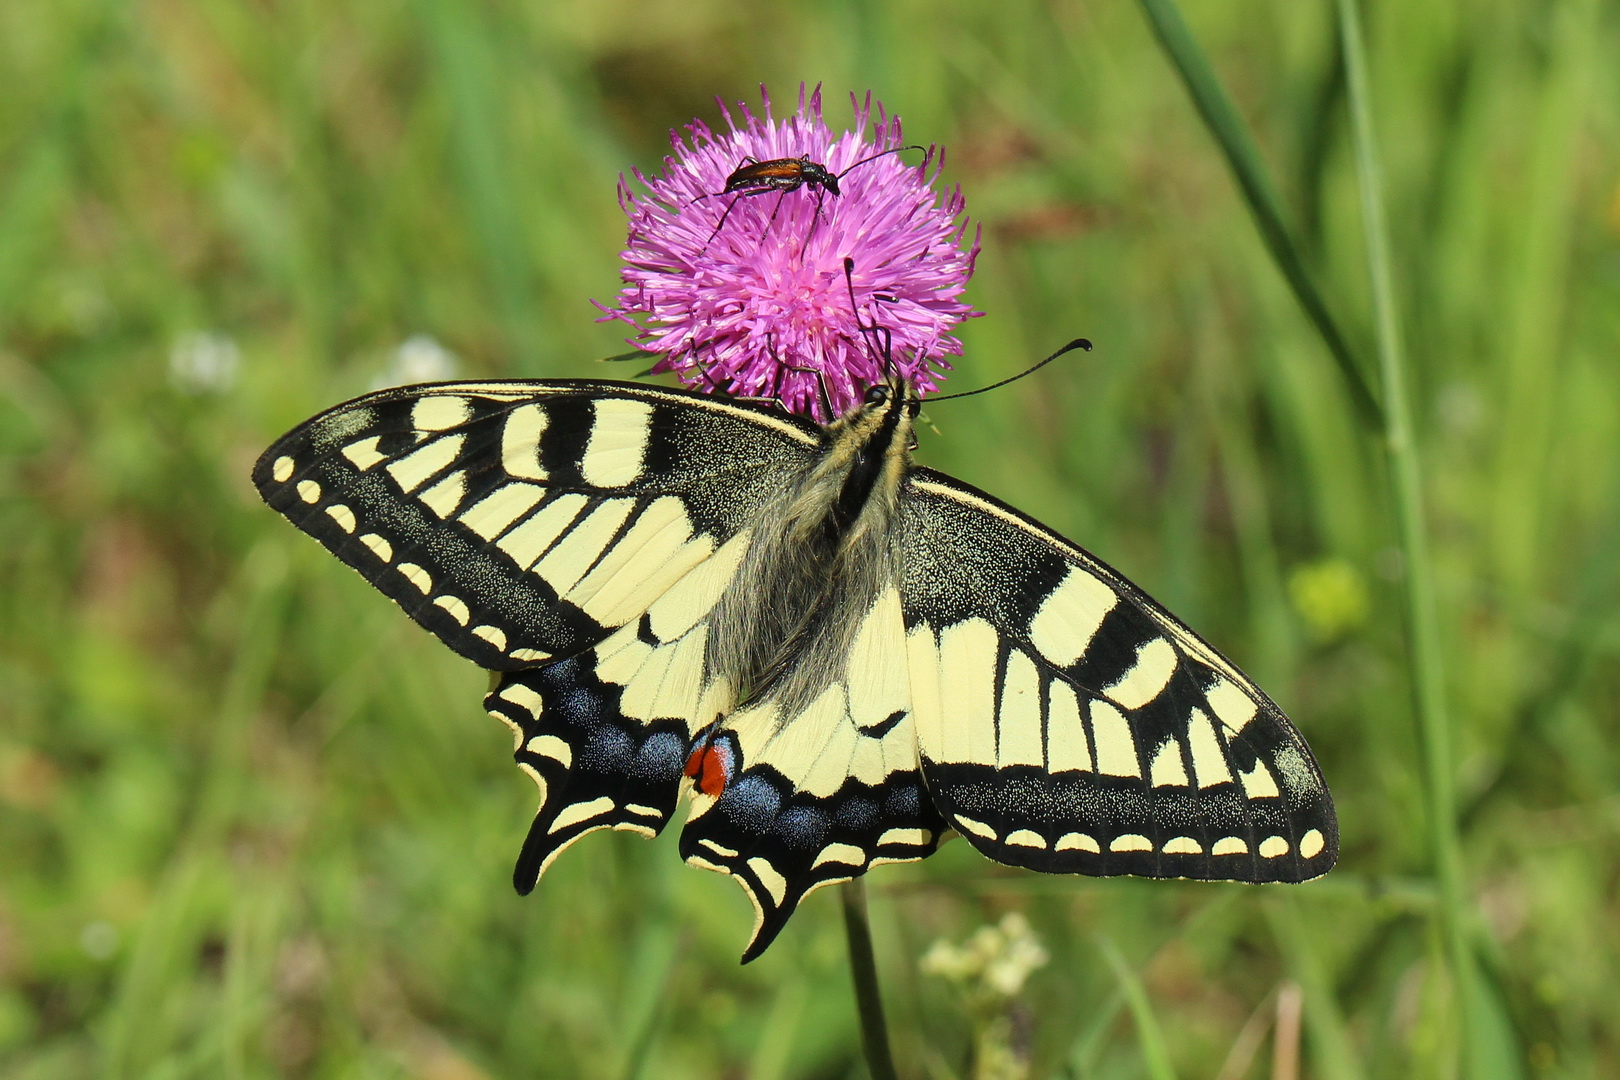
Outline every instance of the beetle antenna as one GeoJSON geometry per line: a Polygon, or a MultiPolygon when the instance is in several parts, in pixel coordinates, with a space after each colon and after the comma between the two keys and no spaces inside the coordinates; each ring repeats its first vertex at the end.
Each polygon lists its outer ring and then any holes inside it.
{"type": "MultiPolygon", "coordinates": [[[[841,179],[854,169],[861,165],[882,157],[908,150],[922,150],[926,152],[927,148],[920,145],[910,145],[888,149],[859,160],[849,166],[841,172],[835,175],[834,179],[841,179]]],[[[809,243],[820,223],[825,191],[824,187],[818,191],[816,204],[812,219],[812,223],[801,246],[800,259],[802,260],[809,243]]]]}
{"type": "Polygon", "coordinates": [[[926,147],[919,145],[907,145],[888,149],[859,160],[855,162],[835,176],[840,179],[859,166],[882,157],[902,152],[908,150],[920,150],[927,151],[926,147]]]}

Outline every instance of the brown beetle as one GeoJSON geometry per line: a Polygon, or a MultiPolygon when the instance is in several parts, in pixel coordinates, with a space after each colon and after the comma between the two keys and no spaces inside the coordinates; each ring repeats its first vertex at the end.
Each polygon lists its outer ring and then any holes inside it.
{"type": "Polygon", "coordinates": [[[823,198],[829,192],[836,197],[841,195],[839,180],[854,169],[878,158],[908,150],[927,150],[919,144],[888,149],[859,160],[837,174],[832,173],[823,165],[811,160],[808,154],[795,158],[783,158],[760,161],[750,157],[729,176],[722,192],[702,195],[699,199],[736,194],[705,244],[704,251],[722,229],[733,208],[741,198],[760,195],[775,191],[779,193],[779,199],[766,226],[766,233],[775,219],[786,194],[807,185],[818,188],[816,210],[810,234],[806,236],[806,245],[818,222],[823,198]]]}

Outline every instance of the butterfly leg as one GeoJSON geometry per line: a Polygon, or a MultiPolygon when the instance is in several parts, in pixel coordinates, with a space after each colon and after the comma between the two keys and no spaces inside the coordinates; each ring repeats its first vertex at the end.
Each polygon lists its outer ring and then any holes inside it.
{"type": "MultiPolygon", "coordinates": [[[[853,286],[854,259],[846,257],[844,264],[847,290],[858,330],[873,351],[883,374],[886,378],[890,373],[892,365],[892,331],[876,323],[875,319],[869,323],[862,323],[860,310],[853,286]],[[880,339],[882,343],[881,348],[876,344],[880,339]]],[[[874,299],[885,299],[885,294],[877,294],[874,299]]]]}

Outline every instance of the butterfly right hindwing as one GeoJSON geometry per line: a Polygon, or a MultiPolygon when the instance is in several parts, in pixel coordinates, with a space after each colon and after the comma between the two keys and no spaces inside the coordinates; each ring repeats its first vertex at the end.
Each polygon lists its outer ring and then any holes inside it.
{"type": "Polygon", "coordinates": [[[1337,826],[1326,786],[1304,740],[1272,702],[1218,653],[1118,574],[1066,541],[988,496],[931,470],[916,469],[908,479],[903,504],[907,556],[904,589],[918,735],[929,789],[942,814],[976,847],[996,861],[1051,872],[1254,881],[1301,881],[1326,873],[1337,856],[1337,826]]]}

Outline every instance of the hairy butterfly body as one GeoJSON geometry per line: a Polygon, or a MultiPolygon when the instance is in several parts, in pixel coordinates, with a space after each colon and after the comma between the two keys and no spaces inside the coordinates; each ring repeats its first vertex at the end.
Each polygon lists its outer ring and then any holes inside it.
{"type": "Polygon", "coordinates": [[[745,961],[762,953],[807,892],[887,862],[924,858],[952,828],[994,861],[1049,872],[1295,882],[1325,874],[1337,856],[1337,830],[1331,799],[1305,741],[1271,701],[1209,645],[1102,562],[994,498],[910,460],[917,395],[901,382],[871,389],[864,403],[826,427],[759,405],[635,384],[555,380],[423,385],[382,391],[335,408],[294,429],[260,457],[253,478],[268,503],[352,566],[455,651],[500,675],[484,704],[515,731],[517,761],[540,785],[541,803],[513,876],[526,893],[562,849],[595,828],[661,832],[685,790],[692,800],[679,849],[689,862],[736,876],[758,912],[745,961]]]}

